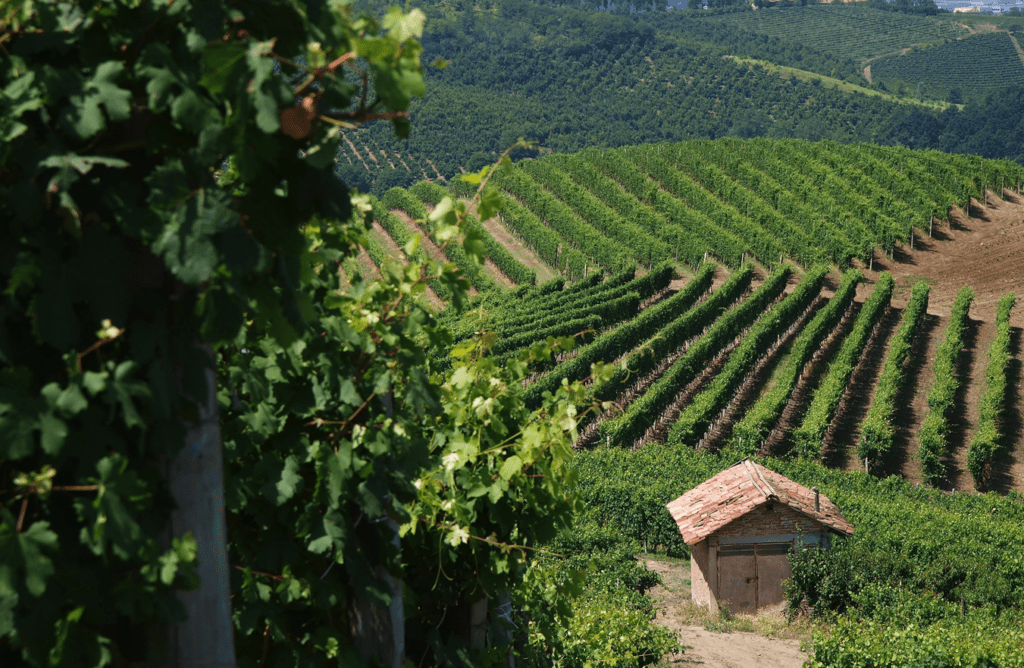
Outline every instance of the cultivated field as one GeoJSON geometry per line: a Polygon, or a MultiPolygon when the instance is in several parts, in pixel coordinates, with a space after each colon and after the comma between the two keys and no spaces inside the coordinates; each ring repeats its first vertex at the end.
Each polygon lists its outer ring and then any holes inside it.
{"type": "MultiPolygon", "coordinates": [[[[1024,289],[1018,261],[1024,249],[1024,200],[1014,193],[1022,170],[1014,164],[951,156],[941,164],[934,154],[878,147],[757,141],[705,142],[585,153],[527,162],[497,183],[506,195],[501,229],[482,226],[489,256],[483,267],[470,267],[456,246],[445,249],[449,259],[467,267],[485,320],[447,316],[459,339],[485,326],[498,334],[493,354],[509,357],[551,336],[579,335],[580,346],[553,366],[537,366],[527,395],[532,402],[567,379],[587,379],[593,361],[617,362],[616,373],[597,392],[616,408],[583,424],[580,446],[638,448],[661,442],[714,450],[729,446],[752,454],[811,457],[835,468],[897,474],[948,489],[1024,489],[1024,440],[1020,432],[1020,309],[1003,308],[1006,358],[995,364],[999,301],[1024,289]],[[576,280],[534,286],[538,266],[576,280]]],[[[390,249],[400,247],[446,189],[423,182],[410,191],[392,190],[379,206],[382,229],[398,235],[390,249]]],[[[427,234],[426,252],[440,255],[427,234]]],[[[443,286],[432,286],[437,297],[444,300],[443,286]]]]}

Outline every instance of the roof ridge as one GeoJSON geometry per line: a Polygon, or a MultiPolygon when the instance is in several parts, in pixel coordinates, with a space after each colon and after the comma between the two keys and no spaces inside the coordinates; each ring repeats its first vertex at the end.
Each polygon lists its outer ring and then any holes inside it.
{"type": "Polygon", "coordinates": [[[759,477],[764,483],[772,493],[772,495],[777,499],[781,498],[777,491],[767,480],[761,471],[761,467],[754,462],[750,462],[754,465],[754,470],[757,472],[759,477]]]}
{"type": "Polygon", "coordinates": [[[750,463],[748,458],[746,458],[740,462],[742,465],[744,470],[747,474],[751,482],[758,491],[767,499],[769,498],[769,495],[758,485],[751,472],[747,464],[750,463]]]}

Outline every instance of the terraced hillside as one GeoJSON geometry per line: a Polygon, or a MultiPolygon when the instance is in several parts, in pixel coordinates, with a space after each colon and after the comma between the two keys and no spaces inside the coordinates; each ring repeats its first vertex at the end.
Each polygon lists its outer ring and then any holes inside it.
{"type": "MultiPolygon", "coordinates": [[[[505,199],[502,224],[523,243],[513,253],[487,231],[488,260],[483,267],[470,265],[457,247],[447,246],[448,258],[464,267],[478,293],[469,316],[444,314],[458,339],[485,328],[498,334],[491,354],[508,357],[554,337],[576,336],[580,345],[547,367],[537,366],[527,394],[533,402],[563,381],[588,379],[593,362],[616,362],[615,372],[596,392],[617,408],[582,425],[581,445],[636,448],[651,442],[809,457],[839,468],[867,468],[960,489],[1024,487],[1024,453],[1018,427],[1019,313],[999,300],[1024,290],[1014,259],[1024,250],[1024,207],[1015,192],[1024,170],[1015,164],[868,146],[721,140],[559,155],[523,163],[496,181],[505,199]],[[532,260],[560,270],[562,277],[539,285],[520,252],[530,247],[532,260]],[[923,432],[927,405],[935,411],[940,392],[946,402],[923,432]],[[974,287],[969,300],[957,307],[956,294],[964,286],[974,287]],[[987,395],[985,416],[975,407],[987,395]],[[939,335],[949,341],[939,356],[939,335]]],[[[438,184],[420,183],[409,191],[394,188],[377,205],[377,219],[397,246],[404,246],[416,225],[448,191],[438,184]]],[[[443,286],[432,286],[439,299],[445,299],[443,286]]]]}

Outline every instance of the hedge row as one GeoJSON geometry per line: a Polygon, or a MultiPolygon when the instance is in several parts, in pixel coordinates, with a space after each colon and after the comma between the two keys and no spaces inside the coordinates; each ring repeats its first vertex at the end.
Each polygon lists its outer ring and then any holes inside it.
{"type": "Polygon", "coordinates": [[[502,206],[500,216],[505,226],[543,261],[555,270],[560,271],[568,278],[578,278],[584,275],[587,262],[586,256],[578,250],[569,246],[563,248],[561,238],[557,232],[547,226],[526,207],[512,197],[502,193],[501,198],[502,206]]]}
{"type": "Polygon", "coordinates": [[[861,439],[858,448],[858,457],[876,461],[892,449],[894,438],[894,430],[892,426],[896,396],[905,379],[912,341],[927,309],[930,286],[921,280],[914,287],[898,328],[890,343],[883,369],[875,388],[874,398],[861,427],[861,439]]]}
{"type": "Polygon", "coordinates": [[[818,266],[809,270],[795,289],[752,326],[739,345],[730,355],[727,363],[714,377],[707,389],[703,390],[679,416],[670,431],[667,439],[667,443],[694,445],[705,432],[718,412],[725,408],[739,386],[773,343],[779,337],[795,322],[819,294],[823,280],[827,272],[827,267],[818,266]]]}
{"type": "Polygon", "coordinates": [[[948,443],[949,419],[957,390],[960,384],[957,372],[957,362],[964,345],[964,338],[970,306],[975,294],[969,287],[964,287],[958,293],[954,303],[943,343],[938,347],[933,364],[935,382],[927,397],[929,411],[922,423],[919,433],[919,457],[924,477],[932,482],[946,475],[942,459],[948,454],[948,443]]]}
{"type": "MultiPolygon", "coordinates": [[[[661,288],[650,289],[648,280],[633,279],[633,270],[624,275],[617,275],[602,283],[602,275],[598,274],[582,289],[575,291],[571,290],[584,281],[571,285],[563,291],[493,305],[486,309],[486,327],[501,336],[548,325],[564,313],[599,304],[604,301],[617,298],[631,291],[639,293],[643,300],[661,288]]],[[[474,318],[465,318],[451,327],[454,340],[459,341],[474,335],[482,326],[474,318]]],[[[666,287],[671,279],[671,273],[663,282],[666,287]]]]}
{"type": "Polygon", "coordinates": [[[731,441],[740,447],[745,441],[751,449],[763,442],[778,422],[800,378],[805,366],[817,351],[821,343],[833,329],[851,304],[856,294],[856,288],[864,276],[858,269],[851,269],[844,274],[841,284],[832,298],[803,329],[794,344],[784,365],[775,376],[775,385],[761,396],[757,402],[733,428],[731,441]]]}
{"type": "Polygon", "coordinates": [[[760,317],[771,302],[784,290],[787,279],[792,270],[789,265],[783,265],[772,274],[758,290],[734,309],[722,315],[710,312],[697,324],[699,328],[709,327],[705,333],[681,356],[664,373],[644,394],[630,403],[624,415],[602,423],[599,429],[600,440],[620,445],[629,445],[641,438],[675,400],[681,390],[694,379],[714,358],[727,345],[760,317]]]}
{"type": "MultiPolygon", "coordinates": [[[[487,256],[507,278],[518,285],[534,285],[536,281],[536,272],[526,266],[512,255],[500,242],[496,241],[490,233],[475,216],[470,215],[467,219],[467,226],[480,235],[485,246],[487,256]]],[[[449,191],[436,183],[427,181],[421,181],[410,188],[410,199],[418,199],[435,205],[447,196],[452,196],[449,191]]],[[[426,208],[420,203],[423,213],[421,217],[426,217],[426,208]]],[[[403,209],[412,215],[412,211],[408,209],[403,209]]],[[[385,200],[391,192],[385,194],[385,200]]]]}
{"type": "Polygon", "coordinates": [[[824,380],[815,392],[810,406],[800,426],[793,433],[793,441],[799,453],[814,458],[820,458],[823,440],[850,378],[874,328],[885,312],[891,298],[894,282],[888,271],[879,275],[874,291],[863,307],[853,327],[836,356],[830,364],[824,380]]]}
{"type": "Polygon", "coordinates": [[[967,464],[968,468],[979,487],[986,485],[991,477],[991,468],[995,458],[1006,448],[1006,443],[999,431],[1002,414],[1005,407],[1008,369],[1012,357],[1009,351],[1011,329],[1009,322],[1010,312],[1015,304],[1016,298],[1012,293],[1001,298],[998,307],[996,321],[997,333],[989,351],[989,362],[986,372],[986,391],[981,403],[978,430],[968,449],[967,464]]]}
{"type": "Polygon", "coordinates": [[[612,362],[633,348],[637,342],[646,340],[691,308],[698,298],[707,291],[712,282],[716,266],[712,263],[705,263],[699,269],[696,276],[680,291],[651,308],[644,311],[636,318],[611,331],[601,335],[591,344],[580,350],[576,356],[561,363],[545,376],[528,387],[525,394],[526,403],[531,409],[539,406],[544,393],[555,391],[564,378],[571,382],[583,379],[590,374],[592,364],[601,361],[612,362]]]}
{"type": "Polygon", "coordinates": [[[615,371],[612,377],[596,390],[596,397],[603,401],[614,401],[634,382],[650,373],[665,357],[669,356],[687,341],[701,332],[720,314],[741,296],[750,284],[753,276],[752,266],[748,264],[736,272],[701,304],[670,323],[648,339],[634,346],[634,351],[615,371]]]}

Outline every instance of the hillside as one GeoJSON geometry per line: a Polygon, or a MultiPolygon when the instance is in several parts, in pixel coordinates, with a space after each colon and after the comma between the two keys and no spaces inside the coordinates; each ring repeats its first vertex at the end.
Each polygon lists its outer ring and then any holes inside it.
{"type": "MultiPolygon", "coordinates": [[[[582,347],[553,368],[538,368],[527,396],[554,389],[563,377],[574,381],[589,376],[591,362],[626,360],[599,395],[622,410],[594,421],[582,431],[582,443],[637,448],[652,440],[713,449],[730,444],[749,452],[810,454],[835,467],[872,468],[962,489],[984,486],[1024,489],[1024,451],[1015,430],[1001,432],[1005,447],[972,475],[964,463],[980,422],[975,407],[986,389],[984,357],[994,337],[998,301],[1024,288],[1016,261],[1024,246],[1024,206],[1015,191],[1024,172],[1017,164],[865,145],[758,140],[720,140],[583,152],[527,161],[495,181],[504,198],[503,235],[483,228],[488,263],[469,271],[484,321],[449,319],[458,339],[485,325],[499,336],[492,353],[505,357],[547,338],[585,333],[582,347]],[[914,459],[926,395],[935,375],[925,354],[947,328],[956,292],[966,285],[974,289],[966,361],[952,370],[962,382],[945,453],[949,474],[923,473],[914,459]],[[900,414],[898,428],[879,446],[867,444],[861,425],[873,415],[876,385],[889,377],[900,386],[895,397],[917,408],[900,414]],[[534,289],[538,262],[575,283],[550,282],[534,289]],[[900,335],[911,353],[890,372],[884,369],[900,335]],[[900,324],[915,300],[921,300],[923,320],[900,324]],[[690,280],[672,283],[673,266],[690,280]],[[519,283],[514,293],[499,286],[519,283]]],[[[379,206],[383,227],[405,235],[447,191],[436,184],[421,183],[410,191],[391,190],[379,206]]],[[[1010,326],[1020,328],[1024,316],[1011,310],[1010,326]]],[[[1018,411],[1016,391],[1009,393],[1011,413],[1018,411]]],[[[449,249],[449,258],[463,266],[465,261],[449,249]]],[[[1000,423],[1010,430],[1016,417],[1000,423]]]]}
{"type": "Polygon", "coordinates": [[[884,11],[868,7],[866,2],[838,3],[729,14],[714,18],[718,22],[738,28],[796,43],[843,58],[852,59],[862,68],[881,56],[900,52],[916,45],[942,42],[969,34],[969,29],[960,23],[943,17],[916,15],[884,11]]]}
{"type": "MultiPolygon", "coordinates": [[[[579,280],[479,297],[470,317],[446,316],[466,336],[484,326],[498,334],[494,349],[502,355],[575,332],[580,345],[553,365],[538,365],[525,391],[530,406],[564,379],[589,381],[594,361],[615,362],[594,391],[612,408],[601,416],[584,415],[576,464],[584,507],[574,531],[552,542],[549,562],[561,565],[588,558],[607,574],[622,553],[663,552],[678,558],[688,554],[663,504],[747,454],[803,484],[820,486],[856,527],[856,536],[824,553],[793,555],[795,594],[818,613],[839,615],[813,641],[812,665],[925,665],[938,658],[968,663],[981,654],[998,666],[1018,666],[1023,582],[1011,553],[1019,553],[1024,464],[1019,340],[1024,316],[1012,299],[1024,289],[1018,258],[1024,251],[1024,198],[1019,193],[1020,166],[901,149],[757,140],[701,142],[596,151],[526,162],[498,182],[507,194],[505,220],[510,229],[553,232],[558,238],[555,266],[571,274],[574,261],[587,263],[579,280]],[[672,243],[676,220],[708,244],[733,239],[757,261],[723,266],[674,254],[657,264],[658,241],[672,243]],[[872,246],[899,211],[921,221],[887,255],[872,246]],[[860,242],[868,257],[835,255],[853,267],[845,272],[819,263],[844,245],[825,245],[841,231],[853,248],[860,242]],[[773,240],[799,262],[773,257],[778,248],[756,248],[773,240]],[[636,278],[629,264],[646,262],[650,272],[636,278]],[[670,282],[666,270],[674,263],[686,279],[670,282]],[[941,421],[938,444],[925,426],[941,421]],[[773,155],[773,162],[746,163],[755,155],[773,155]],[[592,262],[608,268],[607,279],[595,273],[592,262]],[[767,231],[773,219],[793,226],[767,231]],[[937,202],[953,204],[932,217],[937,202]],[[811,215],[826,204],[829,215],[811,215]]],[[[717,655],[705,644],[682,660],[704,660],[717,655]]],[[[673,610],[661,604],[659,622],[673,629],[673,610]]]]}
{"type": "Polygon", "coordinates": [[[1024,55],[1016,38],[1005,32],[986,32],[946,43],[907,51],[880,58],[870,63],[872,82],[888,90],[913,92],[918,97],[963,100],[965,90],[969,96],[1012,87],[1024,85],[1024,55]]]}
{"type": "MultiPolygon", "coordinates": [[[[1016,81],[985,61],[978,62],[984,81],[973,80],[959,87],[964,109],[948,110],[949,89],[932,88],[909,76],[873,85],[863,75],[866,60],[897,54],[912,47],[967,36],[969,45],[988,28],[966,28],[950,21],[843,5],[705,14],[697,11],[613,15],[600,11],[509,2],[493,9],[461,9],[422,1],[428,20],[424,44],[426,61],[439,60],[444,69],[426,68],[426,97],[412,103],[412,136],[399,142],[385,125],[347,131],[335,172],[350,185],[379,196],[392,187],[406,187],[424,178],[443,181],[468,170],[477,170],[520,137],[536,142],[541,149],[562,152],[698,138],[761,137],[866,142],[975,153],[991,158],[1024,156],[1024,130],[1015,111],[1019,89],[1007,88],[1016,81]],[[1004,141],[990,141],[993,126],[1004,141]]],[[[942,52],[942,46],[921,53],[942,52]]]]}

